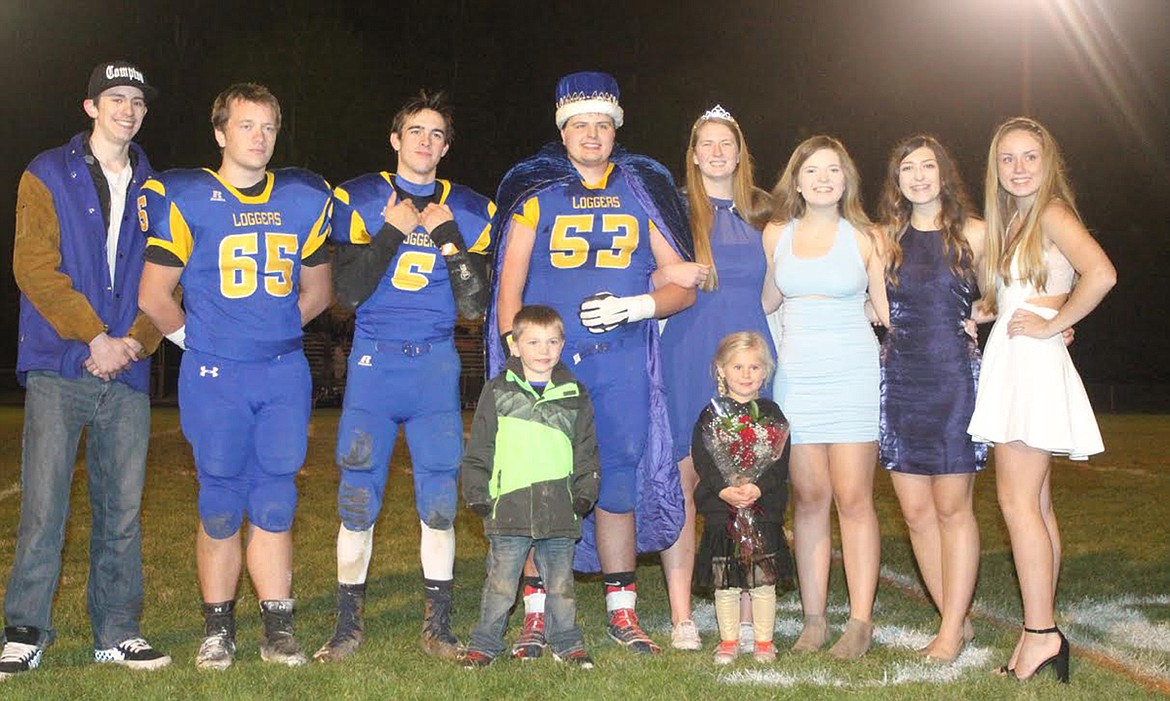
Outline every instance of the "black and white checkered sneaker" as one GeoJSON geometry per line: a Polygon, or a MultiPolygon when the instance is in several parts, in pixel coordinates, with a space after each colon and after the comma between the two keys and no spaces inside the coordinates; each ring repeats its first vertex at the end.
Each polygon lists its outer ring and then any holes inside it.
{"type": "Polygon", "coordinates": [[[24,626],[9,626],[4,629],[6,641],[0,654],[0,682],[38,667],[42,658],[43,648],[38,642],[40,636],[38,628],[24,626]]]}
{"type": "Polygon", "coordinates": [[[146,640],[140,637],[125,640],[112,648],[104,649],[95,649],[94,654],[95,663],[112,663],[122,665],[132,669],[149,670],[157,669],[171,664],[171,657],[154,649],[146,640]]]}

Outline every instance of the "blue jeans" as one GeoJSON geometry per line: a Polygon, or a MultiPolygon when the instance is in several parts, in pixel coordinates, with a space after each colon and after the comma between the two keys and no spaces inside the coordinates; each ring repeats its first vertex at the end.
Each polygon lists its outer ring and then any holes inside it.
{"type": "Polygon", "coordinates": [[[488,536],[489,548],[486,560],[486,579],[483,589],[480,621],[472,633],[468,647],[495,658],[504,650],[504,634],[510,610],[515,603],[519,580],[529,550],[533,548],[535,563],[546,587],[546,638],[554,653],[560,656],[584,647],[583,635],[576,623],[576,600],[572,565],[576,541],[570,538],[553,538],[535,539],[525,536],[488,536]]]}
{"type": "Polygon", "coordinates": [[[87,603],[96,648],[105,649],[138,635],[143,596],[140,514],[150,422],[149,397],[120,382],[104,382],[88,374],[79,379],[65,379],[53,372],[39,371],[28,374],[23,435],[21,510],[15,557],[3,604],[6,626],[33,626],[41,630],[41,645],[51,643],[55,636],[50,610],[59,581],[65,527],[69,509],[72,475],[82,428],[86,429],[87,482],[92,513],[87,603]]]}

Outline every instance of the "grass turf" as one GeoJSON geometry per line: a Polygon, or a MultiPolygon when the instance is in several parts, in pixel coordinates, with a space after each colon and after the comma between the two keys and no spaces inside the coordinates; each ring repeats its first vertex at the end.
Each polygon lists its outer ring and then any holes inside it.
{"type": "MultiPolygon", "coordinates": [[[[1164,506],[1170,496],[1170,474],[1162,458],[1170,441],[1170,418],[1157,416],[1102,416],[1109,453],[1084,465],[1057,460],[1052,484],[1064,540],[1064,562],[1057,617],[1074,642],[1073,685],[1062,689],[1049,676],[1025,686],[988,672],[1006,659],[1017,634],[1020,611],[1005,530],[995,502],[993,468],[976,479],[983,556],[976,603],[978,637],[953,667],[922,664],[912,649],[926,643],[938,621],[920,592],[903,524],[887,476],[877,475],[877,500],[882,523],[884,575],[876,610],[877,642],[867,658],[840,663],[822,655],[795,657],[782,652],[775,666],[759,667],[746,660],[720,669],[709,662],[716,638],[710,604],[696,599],[695,613],[706,644],[701,654],[668,650],[656,659],[634,658],[606,640],[600,582],[595,578],[578,579],[579,618],[598,668],[587,672],[557,665],[548,659],[522,665],[505,661],[474,673],[425,656],[417,646],[423,596],[417,554],[418,533],[406,447],[400,440],[376,537],[366,612],[367,641],[356,657],[344,665],[286,669],[262,664],[257,653],[259,623],[255,598],[246,580],[240,586],[238,663],[226,673],[198,673],[192,663],[202,632],[194,569],[195,473],[174,409],[157,408],[154,417],[143,519],[147,597],[142,629],[155,646],[170,653],[176,662],[164,671],[141,673],[94,664],[85,606],[89,512],[83,459],[79,459],[54,620],[59,636],[37,671],[2,683],[3,698],[167,699],[178,698],[391,698],[462,699],[493,698],[639,699],[744,698],[998,699],[1003,697],[1083,699],[1154,698],[1170,687],[1170,521],[1164,506]]],[[[332,458],[338,411],[325,409],[314,414],[307,467],[301,472],[294,579],[298,602],[297,635],[310,654],[331,634],[337,475],[332,458]]],[[[21,410],[0,407],[0,582],[11,566],[18,520],[21,410]]],[[[455,630],[465,638],[476,621],[485,545],[477,518],[462,510],[457,523],[455,630]]],[[[647,629],[663,643],[669,642],[669,617],[660,569],[652,556],[640,562],[640,612],[647,629]]],[[[801,616],[795,593],[780,596],[776,643],[783,652],[792,642],[801,616]]],[[[847,616],[840,564],[833,569],[830,614],[835,635],[847,616]]]]}

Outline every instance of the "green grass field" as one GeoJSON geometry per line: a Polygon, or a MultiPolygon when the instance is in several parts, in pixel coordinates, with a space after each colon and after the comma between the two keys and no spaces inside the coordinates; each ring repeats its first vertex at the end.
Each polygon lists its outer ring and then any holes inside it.
{"type": "MultiPolygon", "coordinates": [[[[405,445],[397,450],[369,577],[366,645],[347,665],[276,668],[259,662],[257,605],[247,582],[241,584],[238,664],[224,673],[197,673],[192,662],[202,631],[193,554],[196,481],[190,452],[179,431],[176,409],[155,409],[144,516],[147,599],[142,628],[152,643],[174,656],[173,666],[150,674],[94,664],[85,601],[89,510],[83,461],[79,461],[55,617],[59,640],[46,653],[41,669],[0,685],[2,698],[136,699],[219,698],[312,699],[412,698],[621,699],[785,698],[966,699],[1043,698],[1082,699],[1156,698],[1170,689],[1170,473],[1164,457],[1170,447],[1170,416],[1102,416],[1108,453],[1086,465],[1057,461],[1053,494],[1063,531],[1065,562],[1058,602],[1058,621],[1074,643],[1073,684],[1064,689],[1049,677],[1025,685],[992,675],[989,670],[1005,661],[1017,634],[1020,612],[1005,531],[995,503],[993,467],[977,479],[977,503],[983,541],[983,559],[975,605],[977,637],[953,667],[926,665],[912,651],[928,640],[938,620],[917,585],[906,534],[887,477],[878,475],[878,507],[883,529],[883,580],[878,596],[876,645],[861,662],[838,662],[825,655],[795,657],[782,653],[774,666],[760,667],[747,660],[716,669],[709,660],[716,638],[710,602],[696,600],[696,618],[706,644],[703,653],[669,651],[654,659],[634,658],[607,641],[598,579],[579,579],[579,617],[598,667],[592,671],[569,670],[546,659],[525,665],[503,662],[473,673],[424,656],[417,644],[423,598],[417,552],[418,533],[405,445]]],[[[308,651],[315,650],[331,633],[337,477],[331,454],[339,412],[329,409],[314,414],[307,465],[301,474],[294,580],[298,604],[297,634],[308,651]]],[[[6,582],[14,551],[19,501],[20,408],[0,408],[0,582],[6,582]]],[[[476,621],[486,545],[478,521],[467,511],[459,517],[455,627],[464,638],[476,621]]],[[[640,565],[640,614],[651,633],[665,643],[670,635],[662,573],[654,557],[640,565]]],[[[780,596],[776,641],[782,651],[792,643],[801,618],[795,593],[780,596]]],[[[838,631],[846,616],[842,572],[834,567],[830,617],[838,631]]]]}

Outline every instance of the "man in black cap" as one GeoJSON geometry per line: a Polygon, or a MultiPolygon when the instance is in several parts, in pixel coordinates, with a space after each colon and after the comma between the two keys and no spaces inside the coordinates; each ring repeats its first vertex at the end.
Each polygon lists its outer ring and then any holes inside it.
{"type": "Polygon", "coordinates": [[[19,182],[14,245],[14,275],[22,293],[17,374],[26,391],[22,462],[21,513],[15,557],[4,599],[5,643],[0,658],[0,681],[38,667],[44,647],[55,639],[50,610],[60,575],[62,546],[79,437],[85,428],[87,475],[92,516],[87,599],[97,661],[150,670],[169,664],[172,658],[152,648],[138,630],[143,598],[140,515],[149,429],[149,359],[162,335],[137,308],[138,286],[144,262],[145,238],[138,233],[135,197],[152,170],[143,150],[133,142],[155,92],[138,67],[124,60],[99,64],[91,73],[83,109],[94,122],[90,133],[78,133],[65,145],[43,152],[31,162],[19,182]]]}

